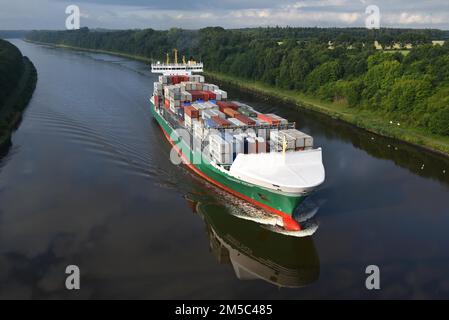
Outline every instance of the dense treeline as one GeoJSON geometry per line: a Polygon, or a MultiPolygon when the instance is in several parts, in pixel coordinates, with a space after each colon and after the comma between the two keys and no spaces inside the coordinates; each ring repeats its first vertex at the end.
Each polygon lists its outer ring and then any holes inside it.
{"type": "Polygon", "coordinates": [[[3,39],[21,38],[25,36],[29,31],[23,30],[0,30],[0,38],[3,39]]]}
{"type": "Polygon", "coordinates": [[[165,53],[177,48],[188,56],[194,56],[201,59],[209,70],[257,81],[284,89],[294,90],[322,99],[381,114],[386,118],[415,125],[437,134],[449,135],[449,44],[433,46],[430,41],[447,38],[447,32],[436,30],[383,29],[379,30],[354,29],[286,28],[266,28],[231,30],[216,27],[192,31],[188,30],[172,29],[167,31],[143,30],[104,32],[91,32],[87,28],[76,31],[46,32],[34,32],[28,35],[31,40],[128,53],[160,60],[164,59],[165,53]],[[413,44],[413,48],[408,51],[383,51],[374,49],[374,39],[384,46],[413,44]],[[332,48],[328,47],[331,40],[332,48]]]}
{"type": "Polygon", "coordinates": [[[6,141],[4,136],[9,136],[9,132],[20,117],[23,110],[26,106],[34,91],[37,78],[36,70],[30,60],[22,55],[18,48],[6,41],[0,39],[0,146],[6,141]]]}
{"type": "Polygon", "coordinates": [[[22,54],[15,46],[8,42],[0,39],[0,108],[8,95],[16,86],[18,82],[23,71],[23,67],[22,54]]]}

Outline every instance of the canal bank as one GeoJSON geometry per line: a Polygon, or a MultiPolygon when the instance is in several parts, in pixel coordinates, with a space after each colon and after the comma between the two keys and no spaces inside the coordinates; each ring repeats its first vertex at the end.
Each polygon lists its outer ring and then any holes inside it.
{"type": "Polygon", "coordinates": [[[301,109],[306,109],[326,115],[338,120],[346,122],[366,131],[382,136],[395,139],[408,144],[448,157],[449,155],[449,137],[434,135],[425,132],[422,129],[408,126],[393,119],[366,110],[348,107],[340,103],[333,103],[319,100],[301,93],[289,90],[284,90],[266,85],[262,83],[238,78],[220,73],[212,72],[205,72],[208,78],[253,94],[272,98],[295,106],[301,109]]]}
{"type": "Polygon", "coordinates": [[[30,100],[36,87],[37,77],[37,72],[35,67],[31,61],[27,57],[23,57],[24,70],[16,88],[13,92],[11,92],[4,104],[0,108],[0,154],[7,150],[11,143],[11,133],[16,128],[22,119],[22,115],[30,100]]]}

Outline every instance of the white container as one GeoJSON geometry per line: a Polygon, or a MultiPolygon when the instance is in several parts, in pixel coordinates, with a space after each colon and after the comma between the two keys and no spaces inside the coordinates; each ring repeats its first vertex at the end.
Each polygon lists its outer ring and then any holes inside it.
{"type": "Polygon", "coordinates": [[[212,109],[211,110],[216,112],[219,117],[223,119],[226,119],[226,115],[222,112],[218,110],[212,109]]]}
{"type": "Polygon", "coordinates": [[[218,112],[217,110],[207,109],[203,109],[201,112],[201,117],[207,119],[212,117],[213,116],[218,116],[218,112]]]}
{"type": "Polygon", "coordinates": [[[232,162],[232,154],[230,153],[220,154],[213,152],[211,152],[212,157],[217,163],[222,164],[231,164],[232,162]]]}
{"type": "Polygon", "coordinates": [[[256,146],[256,142],[255,138],[249,137],[247,138],[246,138],[248,146],[248,154],[252,154],[256,153],[257,148],[256,146]]]}
{"type": "Polygon", "coordinates": [[[201,140],[205,137],[204,127],[199,123],[201,122],[195,122],[191,125],[193,125],[193,132],[195,137],[201,140]]]}
{"type": "Polygon", "coordinates": [[[256,139],[257,145],[257,153],[266,153],[266,141],[265,139],[261,137],[257,137],[256,139]]]}
{"type": "Polygon", "coordinates": [[[270,133],[270,142],[271,146],[275,148],[275,150],[279,151],[283,150],[284,140],[286,143],[286,150],[295,149],[296,145],[296,138],[290,134],[283,130],[271,130],[270,133]]]}
{"type": "Polygon", "coordinates": [[[192,118],[190,118],[186,113],[184,116],[184,124],[187,128],[191,129],[192,127],[192,118]]]}
{"type": "Polygon", "coordinates": [[[212,153],[219,154],[227,154],[231,153],[231,148],[230,143],[226,141],[219,135],[214,134],[209,136],[209,149],[212,153]]]}
{"type": "Polygon", "coordinates": [[[233,124],[233,125],[241,127],[241,126],[245,126],[245,124],[239,120],[235,118],[228,118],[227,120],[233,124]]]}
{"type": "Polygon", "coordinates": [[[248,137],[254,138],[258,137],[257,136],[254,130],[250,129],[246,131],[248,132],[247,133],[248,137]]]}
{"type": "Polygon", "coordinates": [[[257,136],[263,138],[265,140],[269,140],[267,139],[268,137],[268,133],[267,135],[268,129],[257,129],[257,136]]]}
{"type": "Polygon", "coordinates": [[[227,92],[226,91],[222,91],[221,96],[222,100],[226,100],[228,96],[227,97],[227,92]]]}
{"type": "Polygon", "coordinates": [[[234,136],[235,142],[235,154],[244,153],[244,143],[245,137],[243,134],[239,134],[234,136]]]}
{"type": "Polygon", "coordinates": [[[296,141],[296,148],[312,148],[313,146],[313,137],[305,133],[295,129],[288,129],[290,130],[286,130],[289,134],[295,137],[296,141]]]}

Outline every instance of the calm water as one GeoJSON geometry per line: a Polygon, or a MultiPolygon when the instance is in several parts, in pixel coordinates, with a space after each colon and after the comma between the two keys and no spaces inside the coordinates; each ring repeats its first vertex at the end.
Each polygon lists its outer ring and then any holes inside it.
{"type": "Polygon", "coordinates": [[[232,91],[232,95],[265,111],[273,111],[298,122],[300,129],[313,135],[317,146],[323,146],[327,181],[309,201],[310,207],[319,206],[315,220],[320,226],[312,237],[295,238],[275,233],[262,226],[234,217],[231,213],[243,215],[252,209],[204,183],[183,168],[173,166],[168,160],[170,148],[150,114],[147,99],[155,79],[144,64],[110,56],[48,48],[14,40],[24,54],[30,57],[37,67],[39,79],[35,94],[13,139],[9,153],[0,160],[0,298],[264,298],[268,299],[301,298],[449,298],[449,161],[422,151],[359,131],[349,126],[312,114],[292,110],[279,103],[232,91]],[[81,268],[81,291],[74,292],[65,290],[65,267],[72,263],[81,268]],[[372,264],[379,265],[381,272],[381,291],[365,290],[365,267],[372,264]]]}

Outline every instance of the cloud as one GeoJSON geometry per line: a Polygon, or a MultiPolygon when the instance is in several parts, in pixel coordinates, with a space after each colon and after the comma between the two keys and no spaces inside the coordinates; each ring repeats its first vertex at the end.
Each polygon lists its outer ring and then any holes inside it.
{"type": "Polygon", "coordinates": [[[198,28],[209,26],[222,26],[226,28],[252,27],[274,25],[285,26],[358,27],[363,27],[365,19],[365,8],[372,4],[379,6],[382,15],[381,26],[388,27],[449,28],[449,2],[445,0],[432,0],[426,1],[414,0],[406,1],[376,0],[275,0],[196,0],[184,1],[174,0],[170,1],[150,0],[80,0],[76,1],[58,0],[14,0],[16,1],[0,0],[0,29],[63,29],[66,17],[64,10],[68,4],[76,4],[80,6],[83,26],[120,29],[127,28],[143,28],[166,29],[173,27],[198,28]]]}

